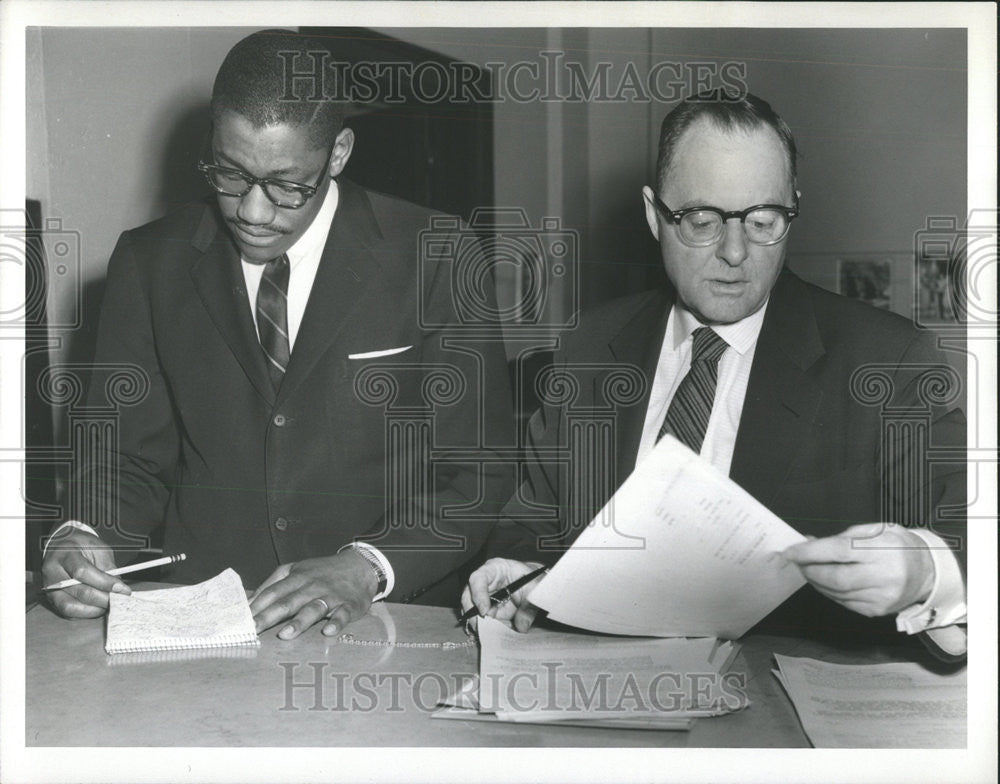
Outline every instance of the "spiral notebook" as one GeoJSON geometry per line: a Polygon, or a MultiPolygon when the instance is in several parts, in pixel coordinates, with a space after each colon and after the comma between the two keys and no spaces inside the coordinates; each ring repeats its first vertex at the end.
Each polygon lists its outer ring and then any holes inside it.
{"type": "Polygon", "coordinates": [[[108,654],[246,646],[256,647],[260,645],[247,598],[239,575],[231,567],[213,578],[195,585],[145,591],[134,591],[131,595],[111,594],[105,649],[108,654]]]}

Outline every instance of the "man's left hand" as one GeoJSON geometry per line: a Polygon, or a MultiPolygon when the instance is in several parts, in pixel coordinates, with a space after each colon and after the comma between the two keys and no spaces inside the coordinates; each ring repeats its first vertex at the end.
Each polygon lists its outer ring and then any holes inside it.
{"type": "Polygon", "coordinates": [[[934,567],[930,552],[923,539],[899,525],[877,523],[854,526],[835,536],[809,540],[787,548],[783,554],[786,559],[799,566],[805,579],[826,596],[856,612],[871,617],[894,614],[912,605],[924,602],[930,594],[934,583],[934,567]]]}
{"type": "Polygon", "coordinates": [[[250,605],[258,633],[286,620],[292,619],[278,631],[278,638],[293,639],[321,619],[327,620],[322,630],[323,635],[331,636],[366,613],[377,590],[377,578],[367,561],[351,549],[332,556],[310,559],[279,566],[257,590],[251,598],[250,605]]]}

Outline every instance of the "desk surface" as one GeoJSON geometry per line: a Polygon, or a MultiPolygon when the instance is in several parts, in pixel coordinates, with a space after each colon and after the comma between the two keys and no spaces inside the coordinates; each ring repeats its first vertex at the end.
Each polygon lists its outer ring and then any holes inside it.
{"type": "Polygon", "coordinates": [[[432,719],[429,712],[456,677],[477,672],[477,647],[470,646],[451,649],[400,647],[399,642],[464,641],[451,609],[385,603],[346,630],[360,640],[396,639],[397,647],[352,645],[322,636],[317,625],[294,641],[280,641],[272,629],[261,636],[261,648],[221,653],[139,654],[109,657],[103,650],[104,620],[64,620],[43,605],[30,609],[26,616],[26,746],[416,746],[805,747],[809,745],[786,695],[771,673],[774,652],[844,662],[885,660],[885,655],[865,656],[791,638],[763,636],[745,638],[734,669],[746,672],[751,707],[732,715],[698,720],[689,732],[556,727],[432,719]]]}

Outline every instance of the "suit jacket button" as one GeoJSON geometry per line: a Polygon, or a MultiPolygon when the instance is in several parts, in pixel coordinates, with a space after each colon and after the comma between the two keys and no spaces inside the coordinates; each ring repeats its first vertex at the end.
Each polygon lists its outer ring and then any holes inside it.
{"type": "Polygon", "coordinates": [[[280,517],[276,519],[274,524],[276,529],[280,531],[285,531],[288,526],[288,522],[285,517],[280,517]]]}
{"type": "Polygon", "coordinates": [[[278,427],[283,427],[286,423],[286,417],[280,414],[276,414],[273,420],[274,425],[278,427]]]}

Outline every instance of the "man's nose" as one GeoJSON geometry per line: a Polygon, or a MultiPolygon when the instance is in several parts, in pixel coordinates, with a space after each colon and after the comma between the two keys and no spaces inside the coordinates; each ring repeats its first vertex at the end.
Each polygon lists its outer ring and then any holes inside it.
{"type": "Polygon", "coordinates": [[[275,213],[275,207],[267,197],[260,184],[255,184],[248,193],[241,197],[236,216],[243,222],[251,225],[267,225],[274,221],[275,213]]]}
{"type": "Polygon", "coordinates": [[[731,266],[739,266],[748,256],[748,245],[743,226],[739,220],[734,218],[727,221],[724,226],[723,235],[717,246],[717,256],[727,264],[731,266]]]}

